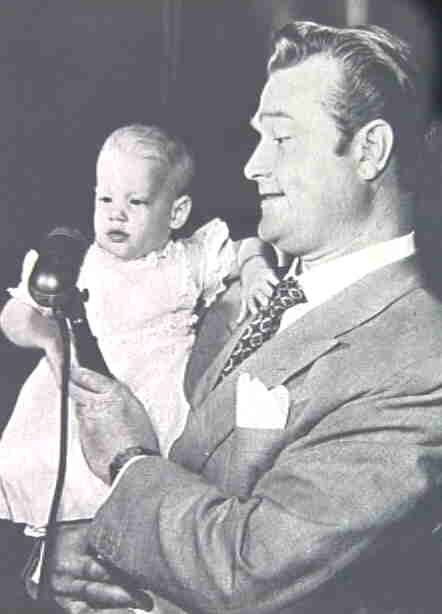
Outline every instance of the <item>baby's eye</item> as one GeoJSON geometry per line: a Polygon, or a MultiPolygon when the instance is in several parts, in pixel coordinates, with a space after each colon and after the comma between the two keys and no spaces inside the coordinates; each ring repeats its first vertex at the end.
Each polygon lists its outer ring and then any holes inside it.
{"type": "Polygon", "coordinates": [[[108,196],[97,195],[96,198],[97,201],[104,203],[108,203],[112,202],[112,198],[108,196]]]}
{"type": "Polygon", "coordinates": [[[147,199],[131,198],[129,202],[132,205],[137,206],[144,205],[148,205],[148,201],[147,199]]]}

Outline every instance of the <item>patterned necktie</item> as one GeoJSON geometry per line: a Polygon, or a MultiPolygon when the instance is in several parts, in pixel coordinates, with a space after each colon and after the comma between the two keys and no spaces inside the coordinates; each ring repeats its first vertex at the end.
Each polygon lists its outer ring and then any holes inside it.
{"type": "Polygon", "coordinates": [[[235,346],[216,383],[216,386],[241,363],[273,336],[279,328],[283,314],[288,309],[298,304],[307,302],[305,295],[299,284],[293,277],[289,277],[280,281],[275,288],[272,296],[267,307],[260,309],[245,329],[235,346]]]}

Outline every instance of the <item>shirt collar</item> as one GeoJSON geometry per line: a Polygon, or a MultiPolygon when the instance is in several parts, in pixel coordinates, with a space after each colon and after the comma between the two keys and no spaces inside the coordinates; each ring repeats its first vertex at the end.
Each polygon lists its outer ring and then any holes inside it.
{"type": "Polygon", "coordinates": [[[413,255],[416,251],[414,231],[391,240],[381,242],[323,263],[297,274],[299,267],[299,260],[297,259],[292,263],[288,275],[296,277],[299,281],[308,299],[310,306],[321,303],[353,283],[357,282],[365,276],[383,267],[413,255]]]}

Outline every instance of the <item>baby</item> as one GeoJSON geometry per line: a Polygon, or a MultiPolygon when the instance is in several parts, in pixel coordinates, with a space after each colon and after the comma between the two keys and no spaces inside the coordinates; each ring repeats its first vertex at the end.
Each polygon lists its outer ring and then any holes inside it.
{"type": "MultiPolygon", "coordinates": [[[[187,238],[174,240],[171,233],[185,225],[191,210],[190,184],[194,170],[194,163],[186,147],[157,127],[132,125],[116,130],[107,138],[98,156],[94,222],[95,240],[87,251],[78,280],[78,288],[88,288],[90,297],[86,305],[89,322],[108,366],[114,376],[128,385],[144,405],[156,430],[162,454],[166,456],[184,428],[189,408],[183,392],[184,372],[195,337],[196,307],[201,303],[208,306],[225,287],[224,279],[241,275],[243,300],[240,317],[266,303],[278,280],[271,268],[273,250],[255,238],[232,242],[226,224],[218,219],[213,220],[187,238]]],[[[27,290],[27,280],[36,257],[35,252],[25,258],[21,285],[11,291],[12,297],[1,313],[0,324],[7,337],[18,345],[40,347],[47,353],[24,384],[0,443],[0,516],[36,528],[44,528],[48,518],[58,461],[60,395],[53,372],[60,369],[60,338],[53,317],[33,302],[27,290]]],[[[91,473],[82,454],[73,406],[70,413],[67,473],[57,520],[71,520],[92,517],[108,493],[108,487],[91,473]]]]}

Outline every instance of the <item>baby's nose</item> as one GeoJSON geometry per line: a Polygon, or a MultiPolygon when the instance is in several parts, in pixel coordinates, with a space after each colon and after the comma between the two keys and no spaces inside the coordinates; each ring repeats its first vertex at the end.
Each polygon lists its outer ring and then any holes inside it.
{"type": "Polygon", "coordinates": [[[124,203],[113,202],[109,210],[109,220],[125,221],[128,219],[126,207],[124,203]]]}

